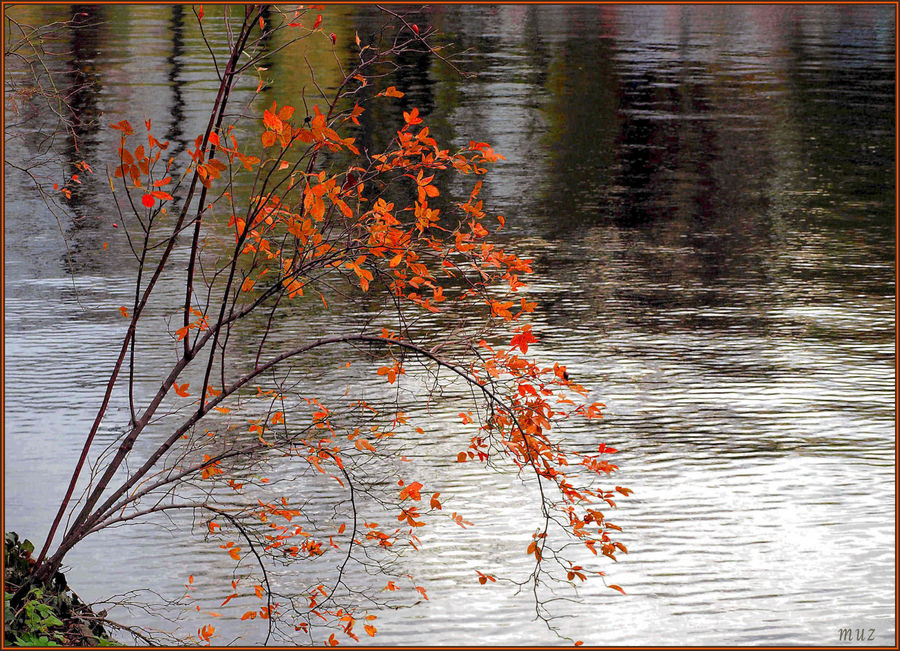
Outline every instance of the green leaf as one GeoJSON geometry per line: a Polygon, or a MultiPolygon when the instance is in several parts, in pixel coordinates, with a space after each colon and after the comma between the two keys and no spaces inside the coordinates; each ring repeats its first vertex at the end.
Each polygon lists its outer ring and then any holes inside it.
{"type": "Polygon", "coordinates": [[[27,633],[22,636],[16,636],[15,641],[18,646],[32,647],[36,647],[59,646],[59,644],[51,640],[45,636],[37,636],[31,633],[27,633]]]}
{"type": "Polygon", "coordinates": [[[55,616],[51,614],[44,619],[42,623],[43,624],[49,627],[53,627],[62,626],[63,622],[55,616]]]}

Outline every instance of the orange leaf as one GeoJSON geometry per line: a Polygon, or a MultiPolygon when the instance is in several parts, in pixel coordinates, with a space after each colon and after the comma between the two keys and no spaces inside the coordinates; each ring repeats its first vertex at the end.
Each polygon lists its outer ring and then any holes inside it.
{"type": "Polygon", "coordinates": [[[421,124],[422,120],[419,116],[418,108],[414,108],[409,112],[403,112],[404,121],[409,125],[421,124]]]}
{"type": "Polygon", "coordinates": [[[187,390],[189,387],[189,382],[181,385],[176,384],[178,383],[173,383],[176,394],[182,397],[187,397],[190,395],[187,390]]]}
{"type": "Polygon", "coordinates": [[[521,333],[514,336],[511,340],[511,344],[513,348],[519,348],[524,353],[528,352],[529,343],[535,343],[537,340],[531,332],[531,325],[524,327],[521,333]]]}
{"type": "Polygon", "coordinates": [[[360,437],[355,443],[355,447],[360,450],[368,450],[372,452],[376,451],[375,447],[366,439],[360,437]]]}
{"type": "Polygon", "coordinates": [[[402,500],[410,498],[418,502],[421,498],[419,491],[424,486],[418,482],[414,482],[401,490],[400,495],[400,499],[402,500]]]}
{"type": "Polygon", "coordinates": [[[369,624],[365,624],[364,627],[367,634],[374,637],[376,633],[377,629],[373,626],[369,624]]]}
{"type": "Polygon", "coordinates": [[[119,308],[123,317],[128,317],[128,312],[126,307],[122,306],[119,308]]]}
{"type": "Polygon", "coordinates": [[[611,584],[607,586],[612,589],[616,590],[620,592],[624,595],[625,593],[624,589],[619,586],[614,584],[611,584]]]}
{"type": "Polygon", "coordinates": [[[123,120],[118,123],[109,126],[114,129],[123,131],[123,135],[133,135],[134,131],[130,124],[127,120],[123,120]]]}
{"type": "Polygon", "coordinates": [[[264,112],[263,122],[266,127],[276,132],[280,132],[284,127],[282,120],[274,113],[266,109],[264,112]]]}
{"type": "Polygon", "coordinates": [[[457,462],[461,463],[466,462],[468,458],[465,452],[460,452],[457,456],[457,462]]]}
{"type": "Polygon", "coordinates": [[[239,552],[241,548],[239,547],[233,547],[229,550],[229,555],[234,559],[239,561],[241,557],[239,552]]]}

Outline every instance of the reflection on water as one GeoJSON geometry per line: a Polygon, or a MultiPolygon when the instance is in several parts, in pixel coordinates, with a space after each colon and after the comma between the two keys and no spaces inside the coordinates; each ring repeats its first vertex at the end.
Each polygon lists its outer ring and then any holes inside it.
{"type": "MultiPolygon", "coordinates": [[[[393,80],[411,104],[366,113],[361,142],[383,144],[398,113],[417,104],[443,139],[490,141],[507,158],[485,182],[485,203],[508,217],[507,237],[537,262],[537,279],[526,291],[541,300],[539,354],[558,359],[609,408],[600,432],[586,428],[572,434],[585,444],[602,437],[622,449],[618,482],[635,490],[616,515],[631,554],[606,571],[629,595],[586,584],[576,602],[558,606],[564,630],[589,644],[836,644],[839,627],[874,628],[879,645],[894,642],[894,350],[894,18],[892,8],[875,6],[481,6],[436,6],[415,19],[438,27],[476,77],[461,79],[429,59],[416,58],[393,80]]],[[[54,220],[9,173],[5,222],[6,526],[38,539],[49,524],[44,500],[62,493],[70,454],[87,428],[110,355],[107,345],[122,330],[116,307],[127,302],[126,251],[111,230],[99,186],[87,184],[72,207],[79,218],[63,225],[75,263],[78,300],[97,309],[82,312],[66,273],[67,255],[54,220]],[[35,464],[40,464],[46,491],[32,491],[35,464]],[[108,239],[111,253],[99,262],[95,253],[108,239]],[[47,448],[58,451],[58,463],[43,459],[47,448]]],[[[510,478],[444,464],[453,449],[452,406],[429,413],[440,431],[410,459],[478,525],[465,531],[429,530],[422,553],[408,557],[412,574],[430,580],[429,600],[410,611],[379,613],[379,643],[515,644],[553,642],[525,595],[477,585],[470,569],[501,566],[516,574],[530,493],[510,478]]],[[[199,132],[212,85],[192,16],[185,8],[111,6],[88,9],[106,21],[74,40],[73,88],[89,77],[97,90],[78,99],[87,116],[103,110],[103,125],[145,109],[181,146],[199,132]]],[[[170,566],[189,558],[197,575],[217,573],[215,554],[147,526],[89,542],[71,560],[73,583],[90,599],[141,584],[176,594],[184,578],[170,566]],[[148,550],[163,544],[168,554],[107,575],[108,549],[125,544],[148,550]]],[[[378,24],[372,7],[341,7],[332,17],[342,44],[378,24]]],[[[286,50],[270,56],[274,100],[306,84],[286,50]]],[[[115,136],[85,128],[83,151],[59,150],[68,162],[110,151],[115,136]]]]}

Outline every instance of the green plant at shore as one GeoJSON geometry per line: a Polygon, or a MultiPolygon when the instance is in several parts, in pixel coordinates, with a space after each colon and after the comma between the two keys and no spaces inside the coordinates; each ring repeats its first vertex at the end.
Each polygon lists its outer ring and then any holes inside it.
{"type": "Polygon", "coordinates": [[[27,647],[73,646],[113,646],[119,643],[106,638],[106,633],[98,618],[67,586],[63,575],[59,572],[49,584],[32,586],[21,601],[14,602],[15,591],[24,583],[34,564],[32,556],[35,547],[28,539],[20,541],[16,532],[6,532],[4,539],[4,644],[27,647]]]}

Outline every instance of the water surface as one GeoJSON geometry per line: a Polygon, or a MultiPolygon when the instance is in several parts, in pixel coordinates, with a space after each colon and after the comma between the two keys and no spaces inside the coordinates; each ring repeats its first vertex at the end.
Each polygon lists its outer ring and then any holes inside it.
{"type": "MultiPolygon", "coordinates": [[[[460,78],[433,59],[414,60],[395,78],[406,108],[418,105],[440,139],[456,144],[485,139],[507,158],[485,179],[485,204],[508,217],[507,239],[537,264],[528,299],[539,299],[537,355],[560,361],[608,407],[603,423],[569,432],[581,444],[604,440],[620,449],[618,483],[636,491],[614,514],[630,552],[616,564],[599,565],[627,596],[590,583],[557,609],[561,630],[591,645],[838,644],[839,628],[875,629],[877,645],[895,640],[895,22],[890,6],[478,6],[436,6],[414,16],[422,24],[435,24],[476,77],[460,78]]],[[[88,183],[57,222],[20,176],[7,167],[4,227],[5,353],[5,526],[35,540],[43,536],[93,414],[123,326],[117,307],[129,303],[128,251],[113,231],[102,182],[88,183]]],[[[558,641],[538,620],[527,592],[476,584],[472,567],[521,572],[530,524],[519,521],[533,497],[514,477],[455,466],[454,406],[432,408],[436,434],[411,460],[477,525],[464,531],[435,527],[423,535],[424,549],[408,557],[409,571],[428,587],[429,600],[409,610],[379,612],[379,644],[537,644],[558,641]]],[[[187,7],[109,5],[86,8],[96,26],[72,36],[71,84],[92,80],[95,89],[78,96],[86,116],[101,115],[98,126],[84,126],[79,152],[63,137],[46,156],[48,166],[108,155],[118,137],[105,124],[150,115],[177,147],[185,147],[204,127],[203,107],[215,89],[207,55],[187,7]]],[[[89,539],[69,557],[71,582],[88,600],[143,587],[178,596],[186,568],[213,581],[224,571],[210,546],[146,525],[89,539]]],[[[325,13],[343,45],[376,21],[373,7],[339,7],[325,13]]],[[[283,51],[268,61],[274,81],[265,102],[296,94],[306,77],[283,51]]],[[[20,9],[23,20],[50,21],[76,9],[41,5],[20,9]]],[[[9,144],[8,157],[33,157],[38,147],[28,140],[9,144]]],[[[222,640],[241,633],[253,644],[260,632],[221,622],[222,640]]],[[[365,138],[384,142],[393,127],[368,122],[365,138]]],[[[327,315],[310,315],[309,327],[327,326],[327,315]]],[[[238,95],[246,101],[257,83],[250,78],[238,95]]],[[[331,83],[335,72],[321,59],[324,83],[331,83]]],[[[128,615],[144,625],[153,618],[139,612],[128,615]]],[[[323,379],[323,391],[345,387],[323,379]]]]}

